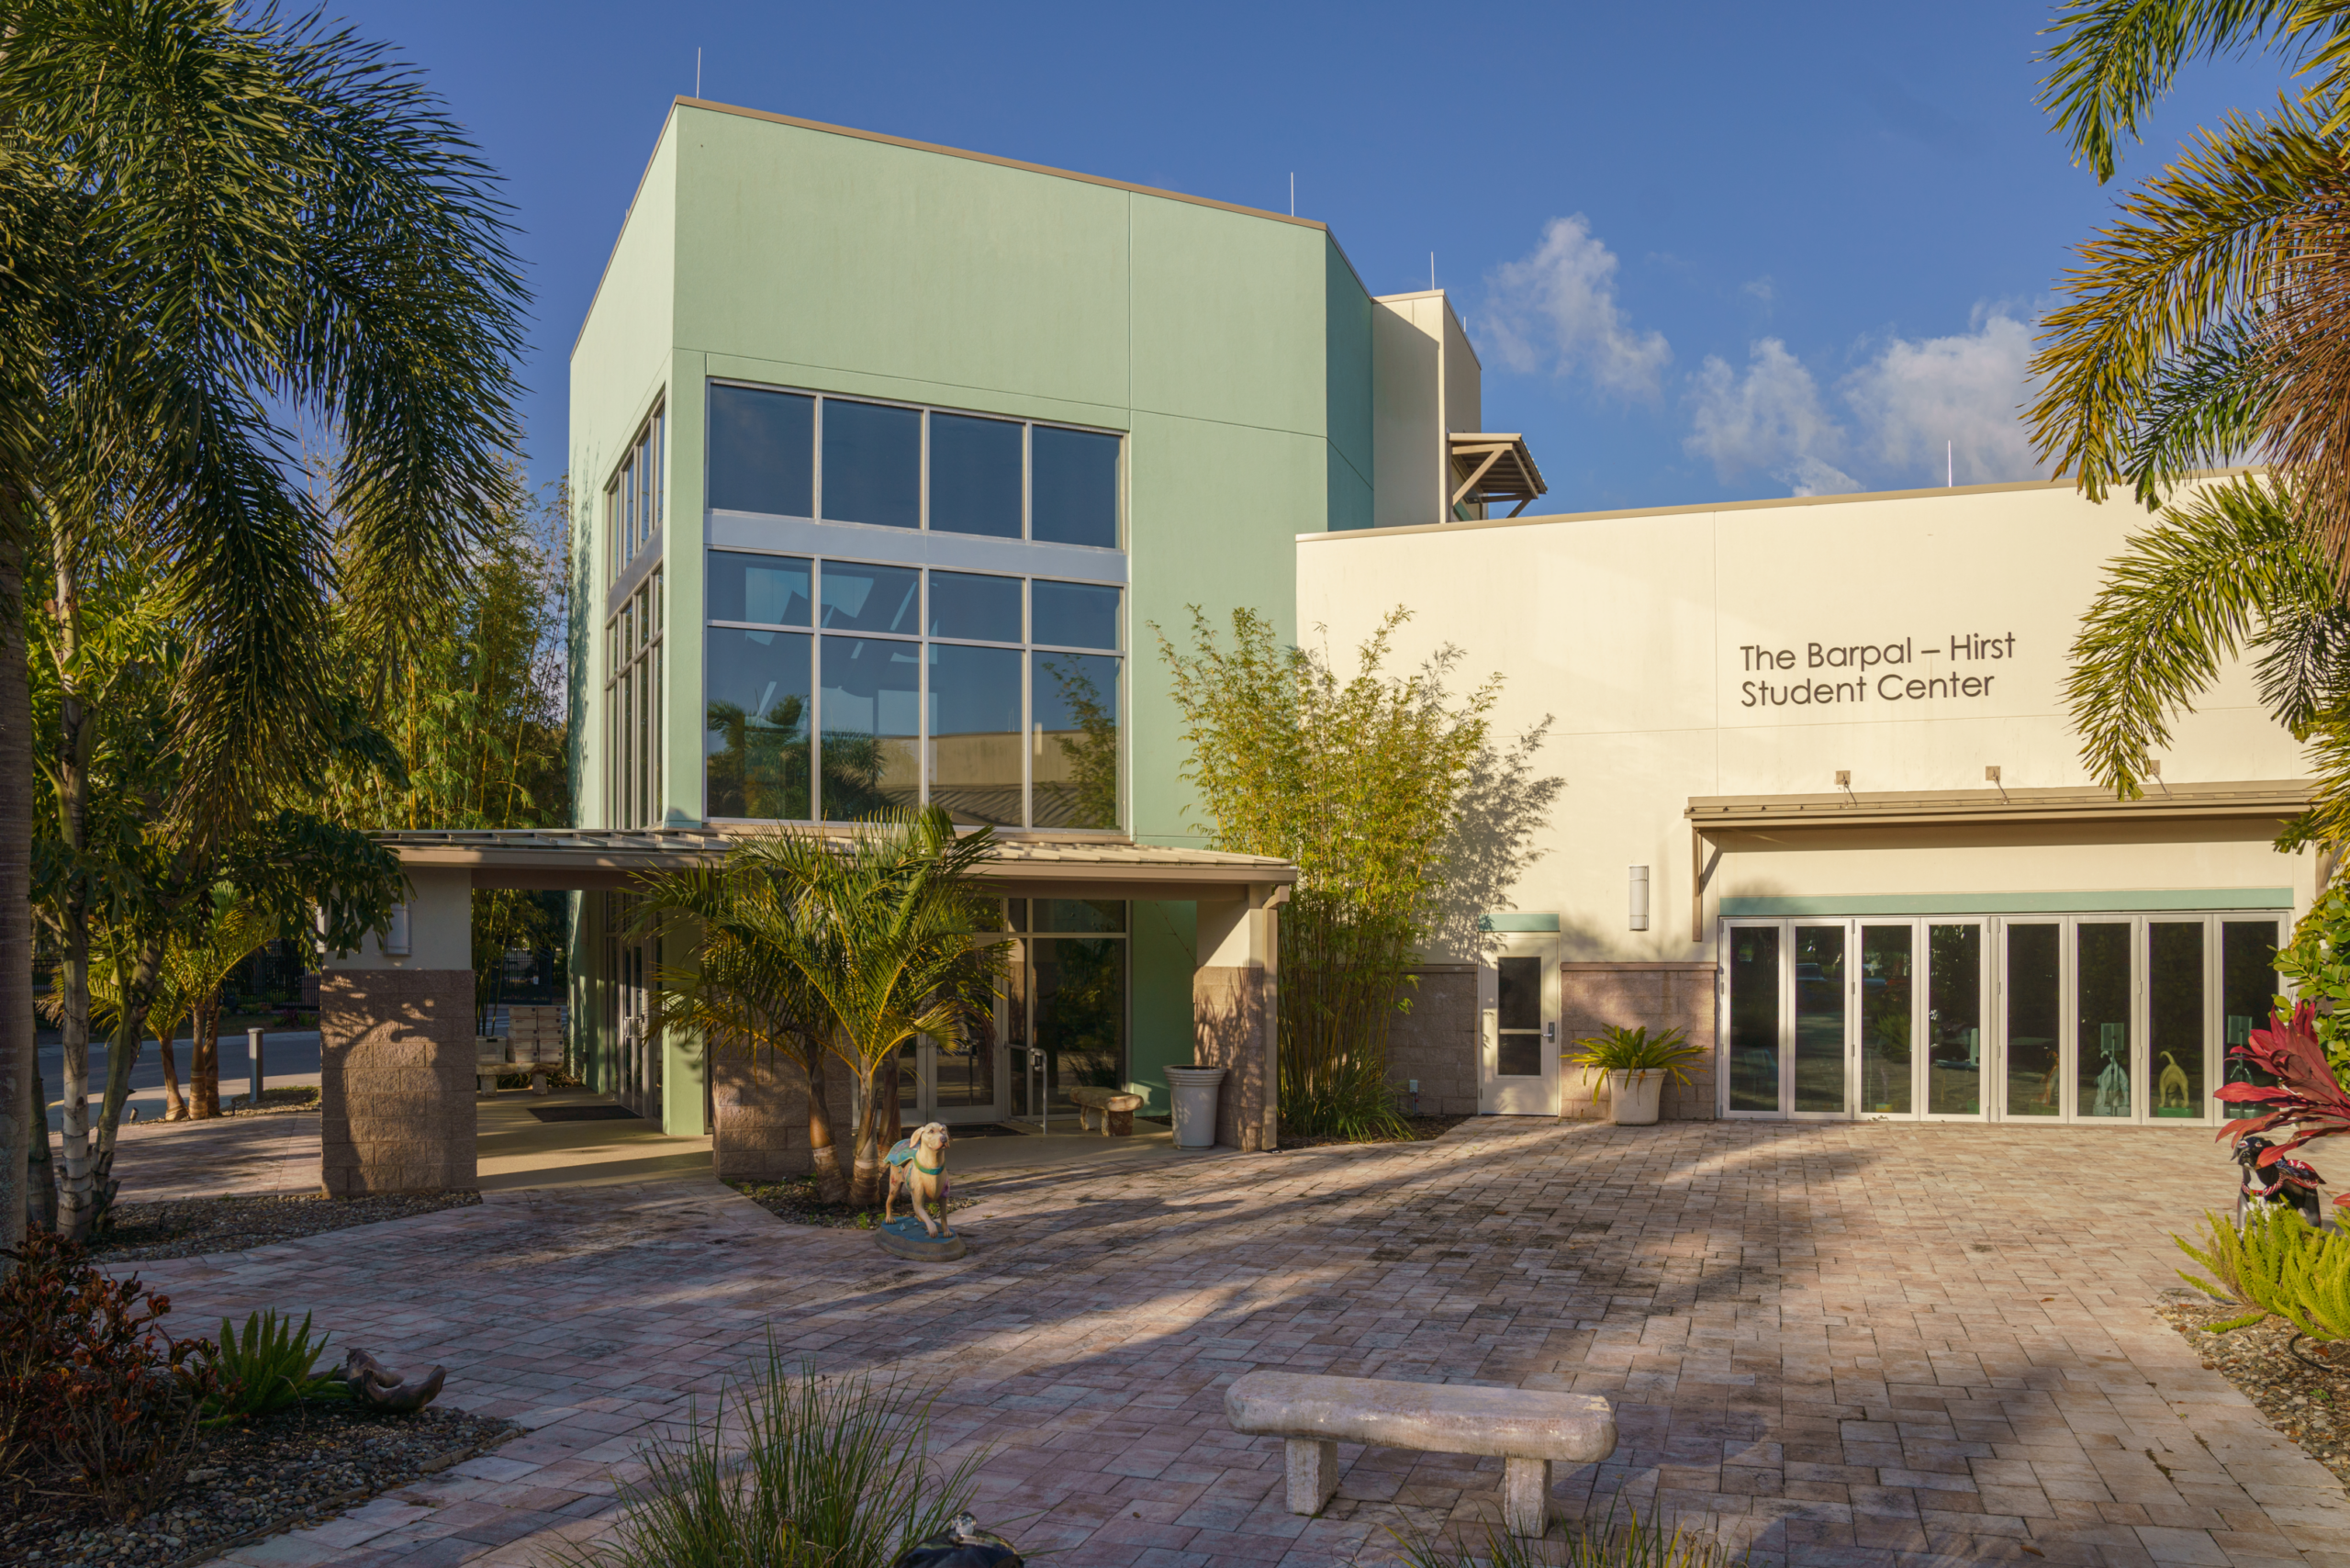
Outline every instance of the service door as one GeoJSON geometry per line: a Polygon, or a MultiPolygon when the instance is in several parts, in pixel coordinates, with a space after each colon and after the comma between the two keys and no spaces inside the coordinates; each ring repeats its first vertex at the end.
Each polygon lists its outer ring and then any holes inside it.
{"type": "Polygon", "coordinates": [[[1487,1114],[1557,1115],[1560,1112],[1560,978],[1555,938],[1509,937],[1503,947],[1482,962],[1479,972],[1481,1042],[1480,1111],[1487,1114]]]}

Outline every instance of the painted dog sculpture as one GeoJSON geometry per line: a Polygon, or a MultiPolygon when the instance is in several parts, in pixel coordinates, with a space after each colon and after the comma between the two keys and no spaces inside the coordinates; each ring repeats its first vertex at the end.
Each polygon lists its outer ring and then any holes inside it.
{"type": "Polygon", "coordinates": [[[2323,1228],[2326,1221],[2319,1202],[2319,1187],[2324,1183],[2316,1170],[2304,1161],[2279,1155],[2262,1167],[2259,1157],[2275,1147],[2270,1139],[2258,1135],[2245,1135],[2236,1142],[2232,1157],[2243,1171],[2236,1200],[2235,1219],[2240,1227],[2252,1204],[2286,1205],[2295,1209],[2312,1227],[2323,1228]]]}
{"type": "Polygon", "coordinates": [[[905,1191],[911,1213],[934,1238],[953,1233],[946,1226],[951,1187],[946,1174],[946,1152],[952,1139],[946,1125],[934,1122],[923,1125],[893,1147],[885,1159],[889,1174],[883,1224],[890,1222],[901,1189],[905,1191]],[[935,1218],[928,1209],[931,1203],[937,1204],[935,1218]]]}

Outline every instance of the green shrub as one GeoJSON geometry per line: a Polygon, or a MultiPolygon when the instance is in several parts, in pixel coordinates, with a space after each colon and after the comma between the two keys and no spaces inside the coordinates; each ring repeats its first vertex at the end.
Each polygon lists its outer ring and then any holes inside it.
{"type": "Polygon", "coordinates": [[[1571,1060],[1584,1070],[1586,1081],[1592,1074],[1617,1071],[1662,1071],[1684,1086],[1690,1081],[1684,1069],[1705,1054],[1700,1048],[1686,1043],[1684,1030],[1675,1027],[1651,1039],[1645,1027],[1609,1026],[1599,1035],[1578,1041],[1571,1060]]]}
{"type": "Polygon", "coordinates": [[[347,1388],[338,1378],[318,1372],[315,1366],[330,1335],[321,1335],[314,1344],[310,1338],[311,1318],[308,1313],[297,1327],[273,1310],[251,1315],[241,1337],[227,1318],[222,1320],[215,1364],[220,1374],[221,1387],[207,1403],[207,1413],[216,1422],[268,1414],[306,1398],[347,1397],[347,1388]]]}
{"type": "Polygon", "coordinates": [[[644,1448],[647,1480],[623,1487],[625,1513],[614,1536],[602,1545],[571,1550],[562,1560],[575,1568],[834,1568],[893,1562],[906,1548],[942,1529],[974,1496],[979,1453],[946,1468],[932,1456],[931,1411],[934,1390],[885,1383],[868,1374],[830,1377],[788,1368],[770,1338],[765,1365],[751,1380],[728,1386],[712,1422],[693,1422],[682,1439],[644,1448]]]}
{"type": "Polygon", "coordinates": [[[1564,1540],[1533,1540],[1511,1536],[1494,1523],[1483,1525],[1482,1549],[1445,1542],[1423,1534],[1395,1537],[1411,1568],[1735,1568],[1748,1561],[1748,1554],[1707,1539],[1667,1529],[1654,1517],[1643,1520],[1636,1509],[1628,1508],[1629,1525],[1617,1527],[1612,1504],[1607,1517],[1595,1526],[1587,1520],[1567,1526],[1564,1540]]]}

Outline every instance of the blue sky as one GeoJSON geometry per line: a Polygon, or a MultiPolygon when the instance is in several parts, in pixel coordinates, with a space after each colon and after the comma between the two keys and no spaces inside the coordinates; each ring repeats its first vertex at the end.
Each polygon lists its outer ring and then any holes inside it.
{"type": "Polygon", "coordinates": [[[1374,6],[643,5],[369,0],[334,12],[423,68],[505,180],[537,304],[526,377],[531,471],[542,482],[561,473],[568,348],[672,95],[692,92],[698,46],[704,96],[1281,210],[1294,172],[1299,214],[1327,221],[1373,293],[1426,287],[1430,257],[1481,349],[1487,428],[1524,431],[1552,487],[1533,511],[1566,511],[1942,483],[1951,441],[1960,483],[2034,476],[2017,417],[2031,334],[2075,243],[2198,125],[2272,99],[2284,76],[2266,58],[2196,65],[2109,189],[2071,165],[2033,104],[2045,4],[1374,6]]]}

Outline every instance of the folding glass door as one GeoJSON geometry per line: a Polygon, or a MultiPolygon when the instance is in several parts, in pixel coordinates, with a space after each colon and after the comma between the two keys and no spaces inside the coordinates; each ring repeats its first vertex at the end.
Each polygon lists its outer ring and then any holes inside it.
{"type": "Polygon", "coordinates": [[[2223,1055],[2265,1020],[2277,988],[2277,915],[2193,913],[1747,921],[1724,923],[1724,1111],[1730,1115],[1893,1117],[2104,1123],[2214,1120],[2220,1110],[2210,1095],[2221,1076],[2248,1076],[2223,1055]]]}
{"type": "Polygon", "coordinates": [[[1978,1118],[1984,1114],[1987,984],[1984,920],[1873,919],[1726,923],[1726,1110],[1729,1114],[1804,1117],[1881,1116],[1978,1118]]]}

